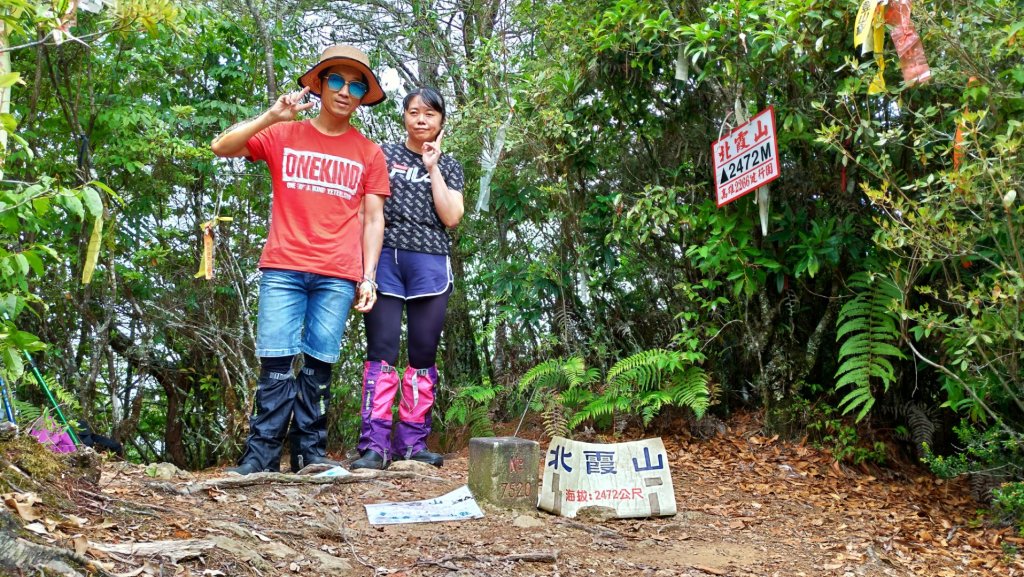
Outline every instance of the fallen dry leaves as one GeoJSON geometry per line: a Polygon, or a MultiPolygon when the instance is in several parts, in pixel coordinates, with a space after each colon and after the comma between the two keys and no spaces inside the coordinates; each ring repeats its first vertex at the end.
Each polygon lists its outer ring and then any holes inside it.
{"type": "Polygon", "coordinates": [[[5,493],[2,501],[47,543],[99,561],[114,575],[390,575],[394,576],[507,575],[620,575],[649,577],[725,575],[744,576],[899,576],[1024,575],[1021,557],[1007,557],[1006,550],[1024,545],[1009,529],[978,526],[975,504],[963,483],[942,481],[921,470],[852,470],[834,463],[828,455],[807,446],[764,435],[755,414],[732,419],[726,436],[706,441],[662,434],[670,458],[679,513],[673,518],[588,523],[529,512],[539,523],[515,524],[523,514],[485,508],[485,518],[472,522],[375,527],[368,525],[363,505],[376,502],[421,499],[442,494],[467,482],[466,454],[451,455],[434,483],[402,478],[381,478],[348,485],[294,485],[273,483],[241,487],[202,485],[222,476],[221,470],[204,471],[178,483],[198,482],[203,490],[180,495],[160,489],[141,465],[106,464],[100,484],[73,491],[78,507],[73,511],[53,511],[30,493],[5,493]],[[523,560],[545,551],[557,551],[557,560],[538,562],[523,560]]]}
{"type": "Polygon", "coordinates": [[[982,506],[972,500],[963,482],[941,480],[918,468],[910,471],[878,470],[871,474],[841,466],[826,453],[798,444],[760,435],[761,424],[755,415],[746,415],[731,420],[728,437],[699,442],[683,438],[665,439],[666,448],[680,457],[673,462],[674,474],[685,481],[676,486],[682,508],[694,508],[724,519],[717,526],[723,531],[766,531],[779,537],[778,543],[791,545],[798,550],[802,543],[844,548],[844,552],[806,574],[845,573],[851,566],[867,561],[880,568],[890,567],[898,574],[938,575],[964,575],[979,574],[1024,575],[1021,555],[1006,554],[1020,543],[1009,528],[984,527],[977,512],[982,506]],[[763,520],[759,523],[746,519],[752,513],[763,520]]]}

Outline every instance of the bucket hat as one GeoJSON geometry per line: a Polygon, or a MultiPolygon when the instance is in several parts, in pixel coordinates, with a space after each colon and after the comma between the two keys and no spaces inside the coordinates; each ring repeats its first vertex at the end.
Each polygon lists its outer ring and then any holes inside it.
{"type": "Polygon", "coordinates": [[[321,82],[321,76],[326,69],[338,65],[345,65],[353,67],[361,72],[369,88],[361,103],[367,106],[373,106],[384,101],[386,97],[378,79],[371,69],[367,55],[353,46],[338,44],[325,49],[321,55],[318,63],[298,78],[298,84],[302,87],[310,87],[310,92],[319,97],[322,91],[321,82]]]}

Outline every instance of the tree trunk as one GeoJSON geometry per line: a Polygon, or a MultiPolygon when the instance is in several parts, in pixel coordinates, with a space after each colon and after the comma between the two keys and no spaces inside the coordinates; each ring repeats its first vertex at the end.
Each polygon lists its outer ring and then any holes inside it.
{"type": "Polygon", "coordinates": [[[251,0],[246,0],[245,4],[256,26],[260,43],[264,53],[264,66],[266,78],[266,83],[268,103],[272,103],[276,101],[278,97],[278,89],[276,81],[276,75],[274,67],[274,61],[273,44],[265,23],[256,7],[251,0]]]}
{"type": "Polygon", "coordinates": [[[181,386],[188,377],[183,377],[179,379],[159,379],[165,391],[167,399],[166,425],[165,432],[165,445],[164,450],[174,465],[183,469],[190,469],[183,441],[184,425],[184,420],[180,414],[184,401],[189,389],[187,386],[181,386]]]}
{"type": "MultiPolygon", "coordinates": [[[[140,371],[150,375],[161,385],[167,398],[166,420],[163,451],[178,468],[188,469],[188,461],[183,442],[184,422],[180,415],[184,401],[192,387],[191,376],[182,371],[180,367],[192,367],[197,365],[193,358],[187,357],[180,365],[167,362],[162,359],[149,356],[141,349],[137,347],[119,332],[112,332],[110,346],[140,371]]],[[[133,406],[131,426],[136,427],[138,422],[140,407],[133,406]]],[[[141,389],[137,396],[142,395],[141,389]]]]}
{"type": "Polygon", "coordinates": [[[412,36],[413,47],[418,65],[419,84],[437,88],[439,67],[442,57],[435,48],[434,39],[439,36],[430,15],[432,8],[429,0],[413,0],[411,4],[413,15],[413,27],[419,32],[412,36]]]}
{"type": "MultiPolygon", "coordinates": [[[[0,20],[0,50],[4,50],[0,54],[0,76],[5,75],[11,72],[11,68],[10,53],[6,50],[8,46],[8,32],[4,23],[0,20]]],[[[7,155],[8,132],[0,125],[0,179],[2,179],[4,174],[4,162],[7,155]]],[[[8,114],[10,111],[11,87],[0,88],[0,114],[8,114]]]]}
{"type": "MultiPolygon", "coordinates": [[[[480,382],[481,368],[469,304],[464,290],[457,288],[450,300],[445,326],[441,354],[445,379],[451,385],[480,382]]],[[[452,265],[457,285],[464,277],[464,264],[462,256],[458,252],[457,246],[453,243],[452,265]]]]}

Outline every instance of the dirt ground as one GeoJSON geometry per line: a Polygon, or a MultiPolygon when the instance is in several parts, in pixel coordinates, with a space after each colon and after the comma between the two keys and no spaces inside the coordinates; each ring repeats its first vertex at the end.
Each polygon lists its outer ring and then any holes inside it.
{"type": "Polygon", "coordinates": [[[731,420],[727,434],[707,441],[662,435],[669,456],[679,514],[665,518],[598,522],[564,519],[540,511],[514,512],[482,506],[485,518],[461,522],[373,527],[367,521],[364,504],[425,499],[441,495],[467,483],[467,453],[448,455],[444,468],[392,473],[343,484],[277,482],[239,487],[211,487],[212,480],[226,478],[221,469],[192,474],[178,472],[168,481],[155,480],[142,465],[105,463],[100,482],[71,491],[77,511],[55,511],[36,503],[44,517],[38,541],[79,550],[81,556],[98,561],[107,573],[121,575],[188,575],[473,576],[477,575],[768,576],[895,576],[1024,575],[1024,541],[1009,529],[982,526],[965,483],[940,481],[922,471],[869,473],[834,465],[828,455],[808,447],[761,436],[756,417],[731,420]]]}

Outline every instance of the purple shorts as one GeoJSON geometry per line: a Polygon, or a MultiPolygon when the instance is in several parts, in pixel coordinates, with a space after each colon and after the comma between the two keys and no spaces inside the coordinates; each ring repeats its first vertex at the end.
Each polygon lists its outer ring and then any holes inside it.
{"type": "Polygon", "coordinates": [[[405,299],[411,299],[439,295],[445,293],[453,284],[454,280],[449,256],[409,251],[384,246],[378,265],[376,278],[379,294],[405,299]]]}

